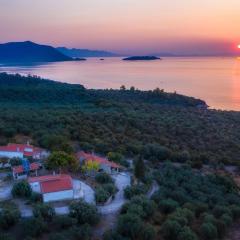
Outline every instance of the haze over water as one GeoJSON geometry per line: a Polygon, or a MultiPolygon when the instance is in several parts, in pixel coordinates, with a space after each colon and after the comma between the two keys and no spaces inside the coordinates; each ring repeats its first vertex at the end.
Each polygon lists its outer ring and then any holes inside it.
{"type": "Polygon", "coordinates": [[[0,66],[0,71],[14,72],[15,73],[37,75],[41,77],[64,82],[81,84],[88,88],[102,89],[107,88],[113,88],[117,89],[122,85],[128,87],[134,86],[139,89],[146,90],[158,87],[168,92],[176,92],[182,94],[195,97],[204,100],[211,108],[229,110],[236,110],[240,111],[240,59],[234,58],[195,58],[165,58],[161,61],[155,61],[129,62],[123,61],[119,58],[106,58],[104,62],[93,58],[83,62],[64,62],[27,66],[0,66]]]}

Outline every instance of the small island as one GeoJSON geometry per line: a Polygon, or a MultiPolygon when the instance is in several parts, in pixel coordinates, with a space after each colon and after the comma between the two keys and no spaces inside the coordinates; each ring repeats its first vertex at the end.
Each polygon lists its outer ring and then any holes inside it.
{"type": "Polygon", "coordinates": [[[132,57],[128,57],[121,60],[128,61],[148,61],[157,60],[161,60],[161,58],[154,56],[130,56],[132,57]]]}
{"type": "Polygon", "coordinates": [[[84,58],[79,58],[77,57],[72,59],[75,61],[86,61],[88,59],[84,58]]]}

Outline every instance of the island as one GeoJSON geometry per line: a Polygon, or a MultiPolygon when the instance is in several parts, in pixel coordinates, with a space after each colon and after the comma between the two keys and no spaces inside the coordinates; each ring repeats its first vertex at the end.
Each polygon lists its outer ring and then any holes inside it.
{"type": "Polygon", "coordinates": [[[157,60],[161,60],[161,58],[154,56],[132,56],[130,57],[124,58],[121,60],[128,61],[148,61],[157,60]]]}

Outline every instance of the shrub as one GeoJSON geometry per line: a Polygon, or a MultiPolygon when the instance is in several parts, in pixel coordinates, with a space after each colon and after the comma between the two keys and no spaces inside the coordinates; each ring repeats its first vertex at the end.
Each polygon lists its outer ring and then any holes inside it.
{"type": "Polygon", "coordinates": [[[95,206],[87,203],[82,200],[80,200],[80,201],[72,203],[69,208],[70,211],[69,216],[77,219],[77,220],[79,224],[83,224],[87,223],[91,225],[94,225],[98,223],[99,219],[99,215],[95,206]]]}
{"type": "Polygon", "coordinates": [[[42,202],[42,195],[40,193],[32,192],[32,193],[30,197],[30,201],[34,203],[38,203],[42,202]]]}
{"type": "Polygon", "coordinates": [[[208,222],[207,223],[203,223],[200,228],[200,232],[203,238],[204,239],[209,240],[216,239],[218,236],[217,229],[212,223],[208,222]]]}
{"type": "Polygon", "coordinates": [[[163,236],[166,240],[176,240],[178,235],[179,234],[181,230],[181,226],[180,225],[177,221],[172,220],[169,220],[165,221],[161,228],[161,232],[163,236]]]}
{"type": "Polygon", "coordinates": [[[124,191],[124,194],[125,198],[130,199],[135,196],[138,195],[144,195],[147,191],[147,189],[145,185],[139,184],[137,185],[131,186],[127,186],[124,191]]]}
{"type": "Polygon", "coordinates": [[[110,197],[111,196],[109,192],[108,192],[102,187],[97,187],[96,191],[95,192],[95,199],[97,203],[103,203],[107,201],[110,197]]]}
{"type": "Polygon", "coordinates": [[[106,183],[108,184],[103,184],[102,186],[104,190],[108,192],[110,195],[114,195],[117,191],[117,190],[116,186],[112,183],[106,183]]]}
{"type": "Polygon", "coordinates": [[[77,220],[68,216],[62,215],[58,215],[60,216],[56,216],[54,219],[54,222],[57,226],[59,229],[66,229],[71,227],[77,223],[77,220]]]}
{"type": "Polygon", "coordinates": [[[191,230],[191,228],[185,226],[180,232],[178,236],[177,240],[197,240],[198,238],[196,234],[191,230]]]}
{"type": "Polygon", "coordinates": [[[55,216],[55,212],[54,208],[47,204],[39,204],[35,205],[33,209],[33,213],[34,217],[38,218],[42,218],[46,221],[52,221],[54,216],[55,216]]]}
{"type": "Polygon", "coordinates": [[[140,234],[143,227],[143,223],[139,216],[132,214],[124,214],[119,217],[117,225],[117,231],[122,235],[131,239],[138,239],[140,234]]]}
{"type": "Polygon", "coordinates": [[[54,233],[50,234],[50,235],[48,239],[49,240],[69,240],[69,237],[65,236],[65,234],[61,233],[54,233]]]}
{"type": "Polygon", "coordinates": [[[146,226],[145,224],[143,231],[142,229],[141,239],[144,240],[151,240],[155,239],[156,235],[156,232],[153,226],[149,224],[147,224],[146,226]]]}
{"type": "Polygon", "coordinates": [[[236,219],[240,218],[240,207],[236,205],[231,205],[230,208],[233,218],[236,219]]]}
{"type": "Polygon", "coordinates": [[[22,228],[25,236],[38,237],[42,235],[47,229],[47,224],[41,219],[43,218],[30,218],[28,219],[24,219],[22,223],[22,228]]]}
{"type": "Polygon", "coordinates": [[[91,239],[91,235],[92,231],[90,226],[87,224],[85,224],[79,227],[75,226],[74,226],[69,230],[68,235],[69,235],[73,238],[71,239],[77,240],[81,239],[82,240],[89,240],[91,239]]]}
{"type": "Polygon", "coordinates": [[[18,222],[20,218],[20,214],[19,210],[15,207],[11,208],[3,208],[0,212],[0,227],[3,229],[8,229],[13,226],[18,222]]]}
{"type": "Polygon", "coordinates": [[[152,216],[153,216],[154,213],[156,209],[156,205],[153,201],[148,199],[146,196],[136,196],[132,198],[131,201],[132,204],[136,204],[142,207],[144,214],[143,218],[148,218],[152,216]]]}
{"type": "Polygon", "coordinates": [[[109,183],[113,183],[113,180],[110,175],[104,172],[100,173],[98,173],[95,177],[95,179],[98,183],[103,184],[109,183]]]}
{"type": "Polygon", "coordinates": [[[230,226],[232,224],[233,220],[231,216],[227,214],[223,214],[220,218],[220,220],[221,220],[227,225],[225,226],[230,226]]]}
{"type": "Polygon", "coordinates": [[[12,189],[12,193],[13,197],[27,198],[31,197],[32,191],[31,187],[30,186],[27,181],[24,180],[16,183],[15,183],[12,189]]]}
{"type": "Polygon", "coordinates": [[[0,233],[0,240],[14,240],[14,239],[11,235],[4,233],[0,233]]]}
{"type": "Polygon", "coordinates": [[[103,236],[103,240],[129,240],[129,238],[127,238],[119,234],[117,231],[113,230],[109,230],[105,232],[103,236]]]}
{"type": "Polygon", "coordinates": [[[231,215],[231,211],[228,207],[224,206],[222,206],[218,205],[214,207],[213,212],[214,216],[217,218],[221,217],[224,213],[225,214],[231,215]]]}
{"type": "Polygon", "coordinates": [[[164,199],[166,200],[161,200],[158,205],[159,208],[162,213],[167,214],[171,213],[179,206],[178,202],[175,201],[171,199],[164,199]]]}

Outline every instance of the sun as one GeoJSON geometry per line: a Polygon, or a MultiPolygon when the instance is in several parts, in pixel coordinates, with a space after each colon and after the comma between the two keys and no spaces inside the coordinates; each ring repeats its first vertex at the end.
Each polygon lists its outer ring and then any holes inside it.
{"type": "Polygon", "coordinates": [[[239,50],[240,48],[240,44],[236,47],[238,47],[239,50]]]}

